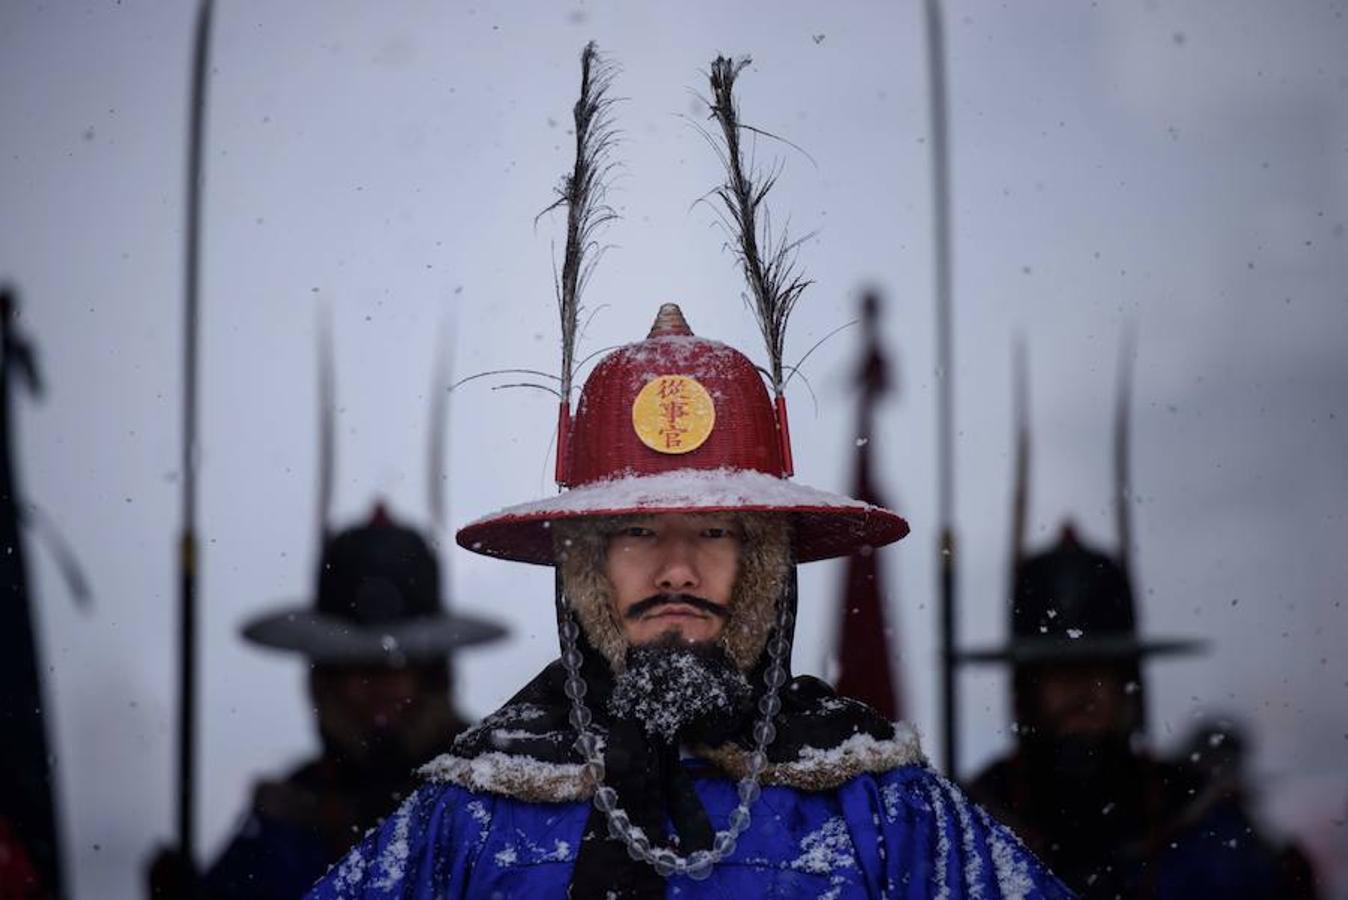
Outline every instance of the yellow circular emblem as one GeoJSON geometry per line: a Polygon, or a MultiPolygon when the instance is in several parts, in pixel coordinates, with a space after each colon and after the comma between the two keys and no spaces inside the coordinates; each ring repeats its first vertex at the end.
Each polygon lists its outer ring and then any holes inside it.
{"type": "Polygon", "coordinates": [[[632,419],[634,430],[645,445],[660,453],[673,454],[687,453],[700,447],[712,432],[715,422],[715,411],[712,399],[707,390],[695,379],[682,375],[661,375],[650,380],[637,395],[632,408],[632,419]]]}

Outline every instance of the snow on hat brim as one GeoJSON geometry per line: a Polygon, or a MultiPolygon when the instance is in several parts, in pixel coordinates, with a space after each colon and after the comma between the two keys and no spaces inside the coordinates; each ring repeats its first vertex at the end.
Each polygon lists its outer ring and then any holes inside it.
{"type": "Polygon", "coordinates": [[[877,547],[897,541],[910,531],[903,518],[887,509],[755,471],[730,469],[700,470],[688,469],[651,475],[632,475],[575,487],[555,497],[510,507],[468,524],[457,533],[457,543],[466,549],[497,558],[543,565],[554,564],[554,551],[550,527],[552,521],[597,517],[675,513],[756,512],[788,514],[793,522],[796,561],[805,562],[844,556],[867,547],[877,547]]]}
{"type": "Polygon", "coordinates": [[[458,614],[446,614],[416,617],[365,626],[351,620],[317,612],[310,606],[291,610],[265,615],[244,626],[242,633],[248,640],[271,648],[302,653],[316,663],[333,664],[381,664],[398,665],[408,662],[433,662],[442,660],[451,650],[495,641],[507,635],[506,629],[490,621],[458,614]]]}
{"type": "Polygon", "coordinates": [[[971,650],[956,654],[958,660],[967,663],[1004,663],[1017,666],[1056,663],[1081,663],[1137,660],[1144,657],[1167,656],[1195,653],[1204,649],[1205,644],[1202,640],[1184,639],[1142,639],[1129,635],[1104,635],[1096,637],[1084,635],[1076,639],[1060,637],[1022,638],[1001,647],[971,650]]]}

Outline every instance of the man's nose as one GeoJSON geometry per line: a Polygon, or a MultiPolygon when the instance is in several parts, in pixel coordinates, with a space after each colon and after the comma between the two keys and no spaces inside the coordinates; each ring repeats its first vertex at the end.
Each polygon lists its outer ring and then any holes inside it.
{"type": "Polygon", "coordinates": [[[657,587],[663,592],[689,592],[701,584],[693,549],[687,541],[677,540],[668,541],[661,549],[662,553],[655,579],[657,587]]]}

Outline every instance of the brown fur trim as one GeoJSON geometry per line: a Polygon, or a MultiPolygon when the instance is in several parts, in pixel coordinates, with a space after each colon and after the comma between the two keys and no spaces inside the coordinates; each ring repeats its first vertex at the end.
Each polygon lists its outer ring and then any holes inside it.
{"type": "Polygon", "coordinates": [[[731,615],[721,638],[729,656],[741,670],[747,673],[755,666],[765,647],[774,622],[778,603],[784,590],[790,558],[791,531],[788,519],[764,513],[737,513],[736,517],[744,534],[739,571],[732,600],[731,615]]]}
{"type": "MultiPolygon", "coordinates": [[[[895,723],[894,738],[880,740],[863,733],[857,734],[836,747],[826,750],[804,747],[798,759],[790,762],[771,764],[765,769],[761,780],[763,784],[783,785],[810,792],[831,790],[859,775],[867,773],[881,773],[903,765],[922,764],[926,762],[916,730],[905,722],[895,723]]],[[[736,779],[747,777],[750,751],[732,744],[715,748],[696,747],[695,754],[712,762],[736,779]]]]}
{"type": "Polygon", "coordinates": [[[593,794],[593,786],[582,776],[582,766],[578,764],[548,763],[530,757],[500,752],[490,752],[470,759],[445,753],[420,768],[418,774],[430,781],[455,784],[470,790],[504,795],[527,802],[569,802],[589,799],[593,794]]]}
{"type": "Polygon", "coordinates": [[[557,563],[561,568],[563,589],[589,642],[608,662],[615,674],[623,672],[627,644],[612,596],[612,587],[605,573],[608,536],[622,529],[624,521],[623,517],[602,517],[589,519],[556,521],[552,526],[557,563]]]}
{"type": "MultiPolygon", "coordinates": [[[[789,564],[790,526],[784,517],[762,513],[731,513],[743,533],[738,573],[731,600],[730,615],[719,641],[738,668],[750,672],[766,644],[789,564]]],[[[611,585],[604,573],[608,537],[641,515],[556,521],[553,525],[554,543],[565,592],[590,643],[607,660],[615,674],[623,672],[628,644],[615,608],[611,585]]]]}

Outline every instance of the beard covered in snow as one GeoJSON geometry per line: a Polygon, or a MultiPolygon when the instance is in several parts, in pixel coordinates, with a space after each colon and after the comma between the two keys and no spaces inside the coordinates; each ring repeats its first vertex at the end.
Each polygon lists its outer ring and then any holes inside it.
{"type": "Polygon", "coordinates": [[[653,642],[628,649],[625,672],[618,676],[608,706],[613,717],[638,722],[649,736],[672,743],[678,740],[700,742],[733,729],[750,707],[753,692],[746,677],[735,666],[721,644],[711,642],[691,643],[684,641],[676,634],[668,634],[653,642]]]}

